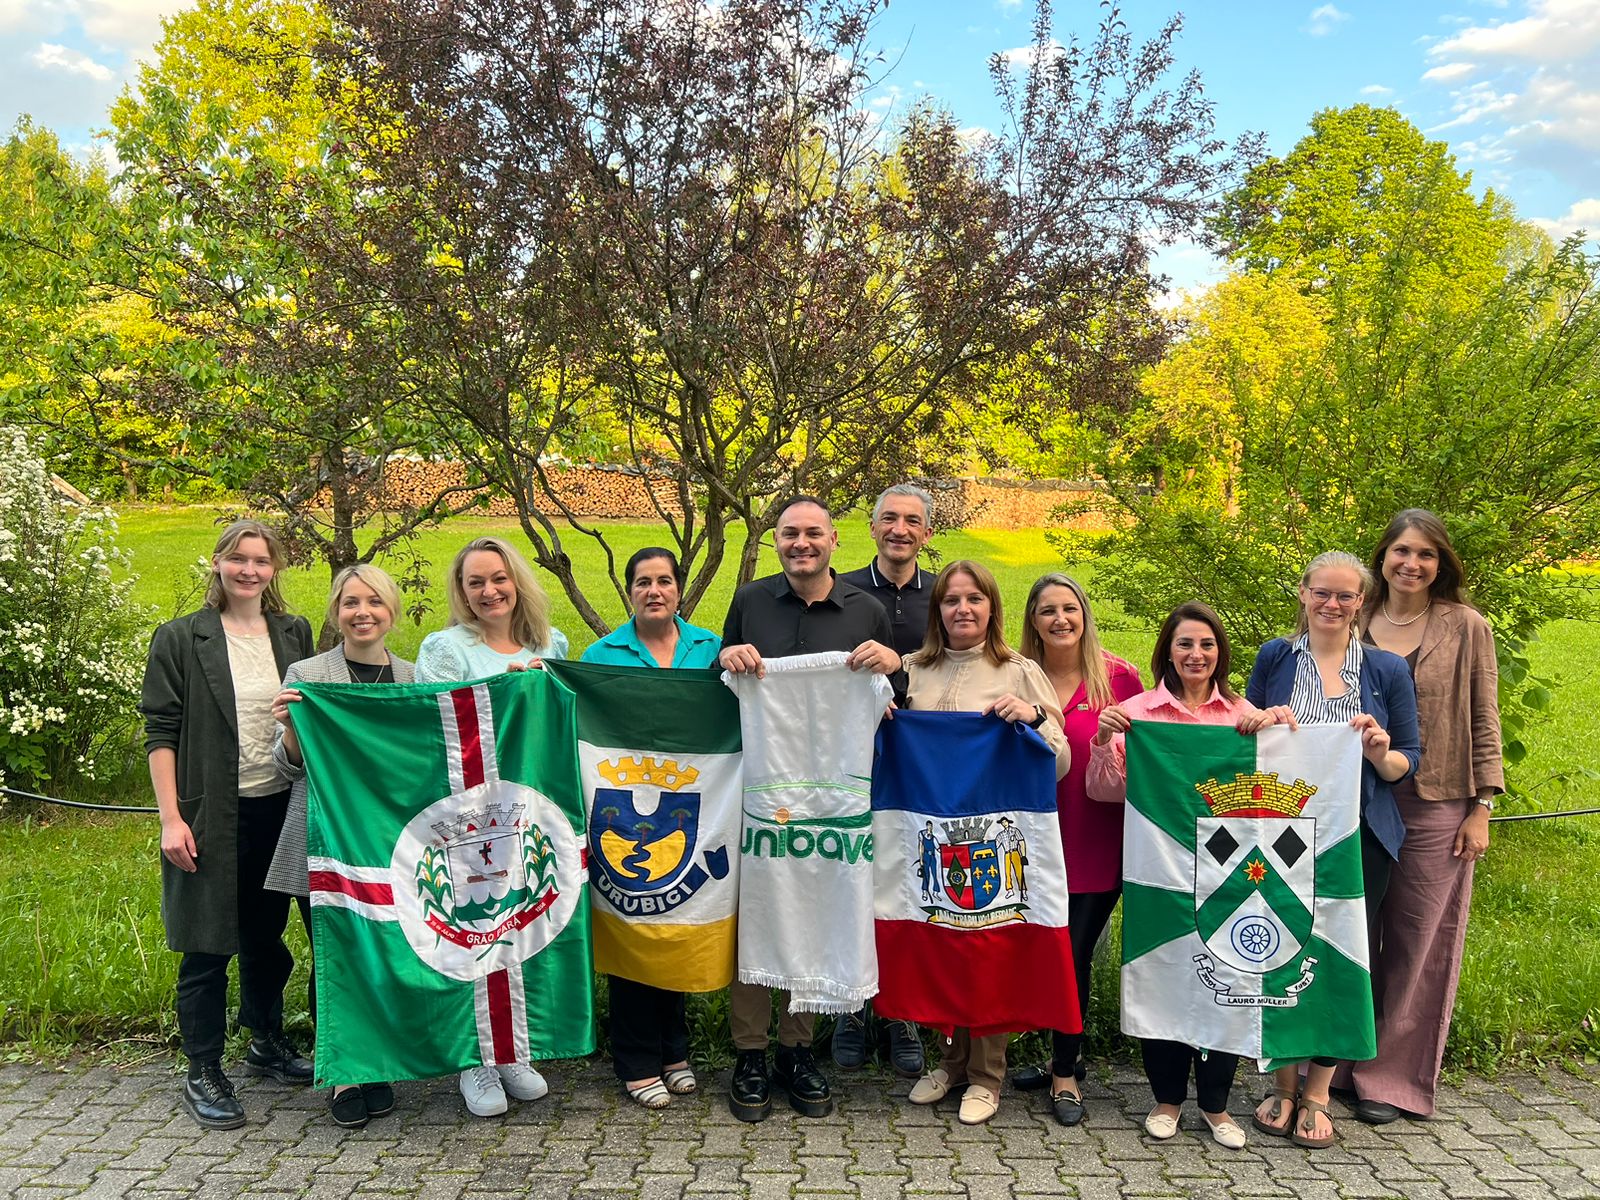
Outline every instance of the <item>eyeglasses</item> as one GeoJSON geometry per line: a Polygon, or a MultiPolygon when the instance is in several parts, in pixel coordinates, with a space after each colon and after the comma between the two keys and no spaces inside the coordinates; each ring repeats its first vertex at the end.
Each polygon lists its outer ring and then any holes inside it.
{"type": "Polygon", "coordinates": [[[1307,594],[1319,605],[1326,604],[1330,600],[1336,600],[1340,606],[1350,606],[1361,599],[1361,593],[1346,591],[1335,592],[1324,588],[1307,588],[1307,594]]]}

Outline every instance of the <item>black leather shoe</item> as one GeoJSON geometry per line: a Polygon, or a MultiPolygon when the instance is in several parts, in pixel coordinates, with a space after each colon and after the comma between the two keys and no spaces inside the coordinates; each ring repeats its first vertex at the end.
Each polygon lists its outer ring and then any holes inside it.
{"type": "Polygon", "coordinates": [[[1378,1100],[1362,1099],[1353,1104],[1353,1112],[1357,1118],[1367,1124],[1380,1125],[1391,1123],[1399,1119],[1401,1112],[1396,1106],[1378,1100]]]}
{"type": "Polygon", "coordinates": [[[771,1114],[771,1102],[766,1055],[765,1050],[743,1050],[738,1053],[730,1085],[730,1109],[737,1119],[748,1122],[761,1122],[771,1114]]]}
{"type": "Polygon", "coordinates": [[[827,1080],[818,1067],[810,1047],[790,1047],[780,1046],[777,1052],[772,1077],[773,1085],[784,1089],[788,1094],[791,1107],[804,1116],[821,1117],[832,1111],[831,1091],[827,1080]]]}
{"type": "Polygon", "coordinates": [[[360,1089],[368,1116],[374,1118],[386,1115],[392,1111],[395,1105],[395,1096],[392,1086],[386,1082],[360,1084],[360,1089]]]}
{"type": "Polygon", "coordinates": [[[334,1123],[343,1128],[363,1128],[369,1121],[369,1114],[361,1087],[357,1086],[334,1092],[330,1099],[330,1115],[334,1123]]]}
{"type": "Polygon", "coordinates": [[[1051,1096],[1053,1114],[1060,1125],[1071,1127],[1080,1124],[1086,1115],[1086,1106],[1080,1095],[1076,1096],[1064,1090],[1051,1096]]]}
{"type": "Polygon", "coordinates": [[[1051,1070],[1049,1064],[1031,1066],[1019,1069],[1011,1074],[1010,1081],[1014,1089],[1020,1091],[1045,1090],[1051,1082],[1051,1070]]]}
{"type": "Polygon", "coordinates": [[[314,1071],[312,1061],[302,1056],[281,1030],[254,1034],[249,1044],[246,1057],[246,1070],[252,1074],[270,1076],[280,1082],[297,1085],[309,1085],[312,1081],[314,1071]]]}
{"type": "Polygon", "coordinates": [[[218,1061],[200,1062],[191,1061],[182,1094],[184,1108],[202,1128],[218,1130],[235,1129],[245,1124],[245,1112],[235,1095],[232,1083],[223,1072],[218,1061]]]}

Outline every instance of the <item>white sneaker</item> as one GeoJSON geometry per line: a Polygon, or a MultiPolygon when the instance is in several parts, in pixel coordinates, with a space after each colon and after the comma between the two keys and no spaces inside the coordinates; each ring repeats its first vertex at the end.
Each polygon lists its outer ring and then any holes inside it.
{"type": "Polygon", "coordinates": [[[494,1066],[480,1066],[461,1071],[459,1078],[459,1087],[470,1113],[480,1117],[492,1117],[506,1113],[508,1106],[505,1089],[502,1084],[500,1075],[494,1066]]]}
{"type": "Polygon", "coordinates": [[[549,1090],[547,1082],[541,1074],[530,1065],[522,1063],[512,1063],[495,1068],[505,1093],[520,1101],[530,1101],[539,1099],[545,1096],[549,1090]]]}

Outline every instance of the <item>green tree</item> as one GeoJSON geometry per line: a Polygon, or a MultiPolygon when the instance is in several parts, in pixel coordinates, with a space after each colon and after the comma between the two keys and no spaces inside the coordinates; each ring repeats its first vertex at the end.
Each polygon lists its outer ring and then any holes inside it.
{"type": "Polygon", "coordinates": [[[62,151],[54,134],[23,119],[0,151],[0,413],[8,420],[37,426],[48,432],[45,451],[70,481],[93,493],[117,492],[136,498],[151,482],[172,481],[158,466],[179,450],[179,435],[128,394],[127,382],[173,337],[143,298],[98,286],[80,265],[94,250],[97,217],[113,206],[109,180],[99,158],[83,163],[62,151]]]}

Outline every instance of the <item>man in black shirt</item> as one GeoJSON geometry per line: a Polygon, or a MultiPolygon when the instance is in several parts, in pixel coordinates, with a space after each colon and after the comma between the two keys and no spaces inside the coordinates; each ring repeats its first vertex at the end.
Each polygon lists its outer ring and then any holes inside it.
{"type": "MultiPolygon", "coordinates": [[[[774,539],[783,573],[748,583],[737,590],[725,621],[720,663],[726,670],[764,675],[764,658],[833,651],[847,652],[850,667],[887,675],[899,666],[899,655],[890,645],[890,621],[879,602],[836,576],[829,565],[838,537],[825,504],[803,495],[790,501],[779,514],[774,539]]],[[[766,1055],[773,989],[734,981],[730,991],[730,1024],[737,1055],[730,1091],[730,1108],[740,1120],[759,1121],[770,1115],[771,1105],[766,1055]]],[[[779,1044],[770,1080],[786,1090],[792,1107],[803,1115],[822,1117],[832,1110],[831,1090],[811,1051],[815,1014],[789,1014],[787,993],[780,993],[779,1044]]]]}
{"type": "MultiPolygon", "coordinates": [[[[872,563],[840,577],[876,598],[883,605],[890,620],[893,648],[902,656],[920,649],[925,639],[934,574],[920,568],[917,558],[932,534],[933,498],[929,492],[908,482],[888,487],[875,502],[869,529],[878,551],[872,563]]],[[[837,1065],[847,1070],[859,1068],[866,1062],[868,1017],[865,1005],[858,1013],[840,1015],[833,1034],[833,1057],[837,1065]]],[[[924,1068],[923,1047],[914,1022],[894,1021],[888,1023],[890,1061],[897,1073],[908,1078],[919,1078],[924,1068]]],[[[891,676],[897,704],[905,703],[906,675],[899,669],[891,676]]]]}

